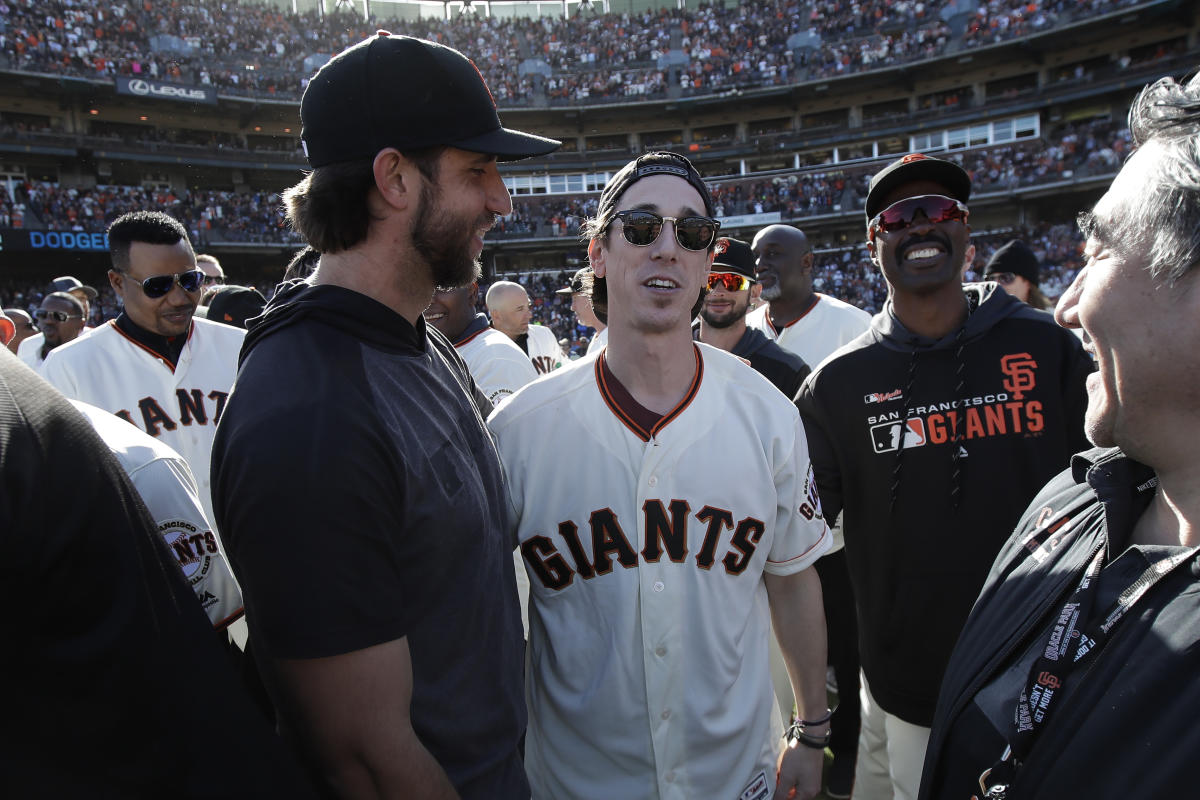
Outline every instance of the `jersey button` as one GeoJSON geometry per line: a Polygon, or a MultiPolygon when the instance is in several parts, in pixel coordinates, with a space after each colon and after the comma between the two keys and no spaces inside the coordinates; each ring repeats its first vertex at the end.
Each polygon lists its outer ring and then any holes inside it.
{"type": "Polygon", "coordinates": [[[658,481],[656,476],[651,476],[648,480],[648,485],[652,487],[656,486],[658,481]]]}
{"type": "Polygon", "coordinates": [[[663,646],[656,647],[655,654],[659,657],[665,657],[667,653],[667,649],[663,646]]]}
{"type": "Polygon", "coordinates": [[[661,714],[661,718],[664,720],[668,720],[671,715],[670,709],[664,709],[661,714]]]}
{"type": "Polygon", "coordinates": [[[657,580],[653,585],[653,592],[659,593],[663,591],[665,587],[663,582],[657,580]]]}
{"type": "Polygon", "coordinates": [[[673,782],[675,779],[675,774],[673,771],[669,771],[664,774],[664,779],[668,782],[673,782]]]}

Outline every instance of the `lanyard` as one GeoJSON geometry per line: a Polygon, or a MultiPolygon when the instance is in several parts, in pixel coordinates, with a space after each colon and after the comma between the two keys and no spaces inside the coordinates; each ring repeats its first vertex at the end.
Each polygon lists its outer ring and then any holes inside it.
{"type": "Polygon", "coordinates": [[[1157,583],[1181,564],[1189,561],[1200,551],[1200,547],[1194,547],[1154,561],[1100,614],[1092,614],[1098,588],[1097,583],[1105,558],[1105,547],[1100,547],[1086,569],[1077,587],[1055,616],[1043,650],[1034,661],[1029,678],[1018,699],[1014,733],[1000,760],[980,776],[980,787],[985,798],[1002,798],[1006,796],[1008,784],[1029,752],[1057,703],[1068,677],[1089,661],[1108,640],[1116,626],[1133,606],[1157,583]]]}

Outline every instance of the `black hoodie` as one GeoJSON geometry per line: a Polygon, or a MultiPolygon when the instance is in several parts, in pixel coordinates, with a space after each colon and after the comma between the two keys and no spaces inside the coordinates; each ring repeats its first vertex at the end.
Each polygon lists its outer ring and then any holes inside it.
{"type": "Polygon", "coordinates": [[[1071,454],[1088,446],[1081,427],[1087,399],[1084,382],[1093,364],[1074,335],[1056,325],[1049,314],[1032,309],[990,283],[963,286],[971,311],[961,328],[937,341],[911,333],[895,318],[890,300],[868,331],[838,351],[810,376],[798,395],[824,511],[830,524],[842,513],[848,563],[858,604],[862,665],[879,707],[913,724],[929,727],[947,659],[993,560],[1025,508],[1045,483],[1067,465],[1071,454]]]}
{"type": "Polygon", "coordinates": [[[412,664],[411,724],[423,745],[439,761],[462,798],[528,798],[529,790],[517,751],[525,724],[522,671],[523,643],[501,466],[483,415],[489,410],[451,344],[419,317],[415,326],[386,306],[348,288],[287,283],[252,323],[242,350],[238,378],[219,425],[213,449],[213,494],[218,526],[244,595],[251,635],[261,655],[284,659],[328,657],[405,638],[412,664]]]}

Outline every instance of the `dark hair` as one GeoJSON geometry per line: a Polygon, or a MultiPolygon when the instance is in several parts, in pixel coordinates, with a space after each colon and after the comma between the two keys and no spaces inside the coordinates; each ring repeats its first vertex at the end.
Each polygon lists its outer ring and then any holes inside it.
{"type": "Polygon", "coordinates": [[[80,314],[84,314],[85,310],[82,302],[73,295],[66,292],[53,292],[45,296],[44,301],[51,298],[64,301],[69,303],[78,310],[80,314]]]}
{"type": "Polygon", "coordinates": [[[283,282],[299,279],[306,279],[316,268],[321,255],[320,251],[310,245],[297,251],[289,263],[282,278],[283,282]]]}
{"type": "Polygon", "coordinates": [[[109,250],[113,269],[123,273],[128,271],[130,264],[129,255],[132,242],[160,245],[173,245],[181,241],[187,242],[189,250],[192,248],[187,231],[179,221],[161,212],[153,211],[138,211],[125,214],[115,219],[108,229],[109,250]]]}
{"type": "MultiPolygon", "coordinates": [[[[284,209],[287,221],[313,248],[322,253],[337,253],[354,247],[366,239],[371,218],[368,203],[369,190],[375,186],[373,160],[337,163],[315,168],[301,182],[283,192],[284,209]]],[[[414,163],[423,177],[430,182],[436,181],[439,160],[446,147],[435,147],[403,154],[414,163]]]]}

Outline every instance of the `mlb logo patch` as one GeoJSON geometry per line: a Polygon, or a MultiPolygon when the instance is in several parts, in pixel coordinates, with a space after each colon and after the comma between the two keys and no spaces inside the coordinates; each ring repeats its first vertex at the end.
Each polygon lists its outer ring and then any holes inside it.
{"type": "Polygon", "coordinates": [[[926,433],[923,420],[919,418],[910,418],[902,422],[898,420],[881,423],[871,427],[870,431],[875,453],[894,452],[902,446],[908,448],[923,446],[926,442],[926,433]],[[904,439],[901,444],[901,435],[904,439]]]}
{"type": "Polygon", "coordinates": [[[767,777],[765,772],[760,771],[738,797],[738,800],[766,800],[770,794],[770,787],[768,786],[767,777]]]}

